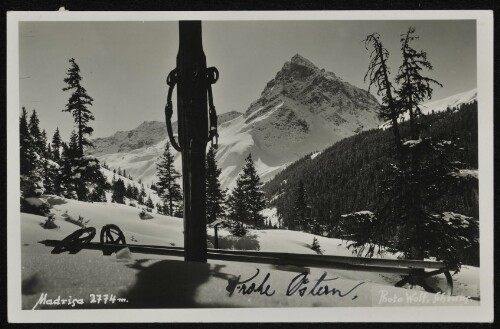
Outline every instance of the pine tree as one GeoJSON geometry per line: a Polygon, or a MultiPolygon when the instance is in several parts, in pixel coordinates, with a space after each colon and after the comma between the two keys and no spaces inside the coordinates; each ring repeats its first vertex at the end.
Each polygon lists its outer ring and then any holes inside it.
{"type": "Polygon", "coordinates": [[[249,221],[248,215],[249,217],[246,201],[246,197],[244,189],[244,185],[241,182],[240,178],[238,178],[237,183],[232,192],[229,196],[227,201],[228,207],[228,218],[234,221],[248,223],[249,221]]]}
{"type": "Polygon", "coordinates": [[[262,184],[255,168],[252,158],[250,153],[246,159],[246,163],[243,169],[243,176],[246,187],[245,191],[247,196],[250,219],[255,227],[260,227],[263,223],[264,218],[260,213],[265,207],[265,195],[262,189],[263,184],[262,184]]]}
{"type": "MultiPolygon", "coordinates": [[[[48,158],[43,158],[43,181],[45,192],[43,193],[50,194],[58,194],[61,192],[60,181],[60,165],[52,160],[48,158]]],[[[49,152],[46,153],[50,154],[49,152]]]]}
{"type": "Polygon", "coordinates": [[[141,189],[139,194],[138,203],[142,205],[145,204],[145,200],[146,194],[145,189],[143,184],[141,184],[141,189]]]}
{"type": "Polygon", "coordinates": [[[418,139],[419,135],[419,130],[416,119],[422,115],[420,104],[432,97],[433,90],[431,84],[442,86],[440,83],[433,79],[421,75],[423,69],[433,70],[431,63],[427,59],[427,54],[423,51],[417,51],[411,47],[411,42],[420,38],[414,35],[416,28],[410,27],[407,32],[401,36],[401,47],[403,62],[399,69],[396,81],[400,86],[397,92],[403,109],[405,112],[409,113],[411,134],[412,139],[418,139]]]}
{"type": "Polygon", "coordinates": [[[20,183],[22,196],[25,197],[41,194],[40,185],[42,176],[40,158],[34,147],[34,142],[30,131],[30,127],[27,120],[27,113],[25,108],[23,106],[19,124],[20,134],[20,183]]]}
{"type": "Polygon", "coordinates": [[[156,203],[156,207],[157,213],[162,214],[164,214],[163,208],[161,204],[160,203],[156,203]]]}
{"type": "Polygon", "coordinates": [[[133,192],[132,190],[133,199],[137,200],[138,202],[139,198],[139,190],[135,184],[134,184],[132,188],[133,192]]]}
{"type": "Polygon", "coordinates": [[[113,186],[112,201],[113,202],[124,204],[125,203],[126,189],[125,185],[122,179],[120,177],[114,184],[113,186]]]}
{"type": "Polygon", "coordinates": [[[163,200],[164,206],[164,210],[167,215],[173,215],[175,210],[182,201],[182,196],[180,187],[176,180],[181,176],[174,168],[174,157],[170,150],[170,143],[167,141],[163,155],[161,156],[157,165],[157,174],[158,178],[157,189],[158,196],[163,200]]]}
{"type": "Polygon", "coordinates": [[[47,135],[45,129],[43,129],[41,133],[41,135],[39,143],[40,155],[45,158],[50,158],[50,153],[48,152],[47,145],[47,135]]]}
{"type": "Polygon", "coordinates": [[[368,92],[373,84],[377,89],[377,95],[382,96],[382,103],[379,109],[379,116],[385,121],[390,120],[392,124],[391,128],[393,132],[396,148],[401,154],[401,136],[398,125],[399,111],[397,101],[394,96],[395,90],[389,78],[390,73],[390,69],[387,64],[389,55],[389,53],[380,40],[380,36],[377,32],[369,35],[364,41],[366,50],[370,45],[374,48],[370,54],[370,58],[371,58],[367,72],[365,75],[364,80],[369,80],[368,92]]]}
{"type": "Polygon", "coordinates": [[[61,155],[60,152],[62,145],[62,140],[58,128],[56,128],[56,130],[53,136],[52,141],[52,145],[51,143],[52,149],[52,159],[57,163],[59,163],[61,159],[61,155]]]}
{"type": "Polygon", "coordinates": [[[63,88],[63,91],[71,91],[71,95],[63,112],[71,112],[74,118],[77,129],[78,141],[77,156],[83,156],[84,147],[93,145],[87,136],[92,136],[93,128],[88,125],[90,121],[94,120],[94,116],[87,107],[92,106],[93,98],[88,95],[86,89],[81,84],[82,78],[80,74],[80,69],[73,57],[69,61],[71,65],[67,72],[67,76],[64,80],[68,87],[63,88]]]}
{"type": "Polygon", "coordinates": [[[53,160],[53,155],[52,148],[50,143],[47,143],[46,150],[46,158],[52,160],[53,160]]]}
{"type": "Polygon", "coordinates": [[[215,157],[216,155],[216,149],[212,145],[207,153],[206,164],[206,205],[207,223],[211,223],[224,215],[224,211],[225,191],[221,190],[221,185],[219,179],[221,173],[221,169],[217,165],[215,157]]]}
{"type": "Polygon", "coordinates": [[[46,131],[42,129],[41,136],[39,143],[40,153],[40,160],[42,177],[44,189],[44,194],[55,194],[55,184],[56,176],[58,175],[59,165],[51,160],[51,154],[50,143],[47,142],[47,138],[46,131]]]}
{"type": "Polygon", "coordinates": [[[148,209],[148,211],[150,211],[154,209],[154,204],[149,194],[148,197],[148,198],[146,202],[146,206],[148,209]]]}
{"type": "Polygon", "coordinates": [[[20,118],[19,124],[20,136],[20,175],[28,175],[32,169],[33,165],[33,156],[32,147],[33,143],[30,132],[28,127],[27,116],[27,112],[24,106],[22,109],[22,114],[20,118]]]}
{"type": "Polygon", "coordinates": [[[446,141],[420,136],[420,128],[416,120],[421,115],[419,105],[433,94],[431,84],[440,84],[434,80],[421,75],[422,69],[432,69],[425,52],[416,52],[409,43],[417,38],[413,34],[415,30],[411,27],[401,39],[403,58],[403,63],[400,68],[396,80],[400,85],[398,92],[400,109],[409,113],[410,139],[401,143],[398,150],[399,161],[390,164],[380,185],[380,200],[375,214],[365,211],[344,215],[346,232],[352,242],[351,245],[358,254],[366,251],[366,255],[373,256],[376,247],[383,247],[393,252],[400,252],[408,259],[424,259],[432,256],[444,261],[451,268],[459,270],[464,251],[474,246],[476,242],[477,222],[474,218],[446,211],[436,211],[435,200],[452,190],[457,178],[452,174],[458,172],[464,164],[458,161],[451,161],[450,156],[456,148],[454,141],[446,141]]]}
{"type": "Polygon", "coordinates": [[[94,187],[90,194],[89,201],[96,202],[107,202],[107,199],[105,191],[107,186],[107,182],[105,177],[103,176],[105,175],[100,175],[96,180],[94,187]]]}
{"type": "Polygon", "coordinates": [[[45,150],[45,143],[43,139],[42,133],[40,130],[39,125],[39,121],[38,116],[36,110],[33,110],[32,114],[30,117],[29,126],[29,130],[33,144],[33,147],[35,151],[39,156],[43,156],[43,154],[45,150]]]}
{"type": "Polygon", "coordinates": [[[228,200],[229,210],[229,217],[230,219],[252,224],[256,227],[261,227],[263,224],[264,218],[260,212],[265,208],[265,196],[262,190],[262,184],[255,168],[251,155],[250,153],[245,160],[246,161],[242,172],[236,182],[236,186],[228,200]]]}
{"type": "Polygon", "coordinates": [[[295,201],[295,208],[297,220],[297,223],[302,230],[306,231],[307,228],[309,223],[308,224],[307,216],[307,212],[308,206],[306,202],[305,189],[304,184],[302,180],[300,180],[299,185],[297,189],[297,195],[295,201]]]}
{"type": "Polygon", "coordinates": [[[82,78],[80,74],[80,69],[74,58],[69,59],[70,67],[64,80],[67,86],[63,88],[63,91],[70,91],[71,94],[63,112],[70,112],[73,116],[76,128],[76,133],[72,134],[69,148],[70,152],[69,156],[69,160],[71,167],[71,175],[68,182],[73,186],[79,200],[88,201],[102,198],[101,190],[104,190],[105,185],[99,162],[94,156],[84,156],[84,147],[93,146],[89,138],[92,134],[93,128],[88,124],[95,119],[88,107],[92,105],[93,99],[88,95],[86,90],[81,84],[82,78]],[[97,190],[98,196],[92,196],[93,190],[97,190]]]}
{"type": "Polygon", "coordinates": [[[62,167],[63,177],[63,182],[66,196],[70,198],[76,198],[82,201],[100,201],[104,200],[103,193],[106,187],[106,180],[101,170],[100,164],[97,158],[89,155],[83,156],[80,155],[79,142],[78,134],[74,131],[72,131],[67,149],[65,148],[62,167]],[[97,189],[97,192],[92,192],[97,189]]]}

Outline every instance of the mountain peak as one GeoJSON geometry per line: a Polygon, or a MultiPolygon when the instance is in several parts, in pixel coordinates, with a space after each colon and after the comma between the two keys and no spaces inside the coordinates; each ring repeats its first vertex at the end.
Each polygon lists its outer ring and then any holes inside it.
{"type": "Polygon", "coordinates": [[[297,53],[291,59],[291,63],[293,63],[299,65],[309,67],[307,68],[317,69],[317,67],[310,61],[304,57],[297,53]]]}

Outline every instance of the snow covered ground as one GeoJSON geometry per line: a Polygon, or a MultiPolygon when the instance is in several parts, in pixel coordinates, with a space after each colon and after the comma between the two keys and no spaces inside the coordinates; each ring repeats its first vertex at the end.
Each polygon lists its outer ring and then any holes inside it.
{"type": "MultiPolygon", "coordinates": [[[[172,257],[130,253],[125,250],[110,256],[103,256],[100,251],[83,250],[76,254],[51,254],[51,249],[38,242],[47,239],[61,239],[80,227],[65,220],[66,215],[75,218],[82,215],[99,232],[93,240],[98,242],[101,226],[112,223],[118,225],[124,233],[128,243],[173,246],[183,246],[183,226],[182,219],[156,214],[150,220],[140,220],[138,208],[119,204],[99,203],[88,203],[51,196],[43,196],[52,206],[51,212],[55,215],[56,229],[44,229],[40,224],[44,222],[44,217],[22,213],[21,220],[23,309],[32,309],[44,292],[48,298],[82,298],[85,304],[74,307],[86,308],[237,307],[337,306],[386,306],[378,304],[383,293],[408,297],[408,293],[422,293],[417,289],[412,290],[392,287],[401,278],[397,275],[366,272],[312,268],[307,269],[290,266],[282,266],[209,260],[207,264],[183,262],[181,257],[172,257]],[[337,278],[323,283],[344,293],[345,297],[337,295],[320,296],[293,294],[287,297],[286,293],[295,277],[307,271],[310,282],[314,282],[326,271],[326,278],[337,278]],[[231,296],[227,290],[229,280],[234,280],[241,275],[240,282],[256,274],[258,268],[260,272],[254,282],[258,285],[268,273],[269,294],[274,291],[271,297],[257,293],[244,294],[236,289],[231,296]],[[90,303],[90,294],[112,294],[118,298],[125,298],[127,302],[90,303]]],[[[307,233],[283,230],[250,230],[244,238],[237,238],[224,230],[219,230],[219,247],[229,249],[234,248],[254,250],[315,254],[310,248],[314,236],[307,233]]],[[[479,268],[464,266],[461,272],[453,276],[456,295],[473,297],[466,305],[477,305],[479,297],[479,268]]],[[[324,254],[350,256],[350,252],[342,240],[317,237],[324,254]]],[[[434,277],[432,284],[445,291],[446,285],[443,275],[434,277]]],[[[39,303],[35,309],[51,308],[55,306],[39,303]]],[[[447,301],[442,303],[463,305],[463,301],[447,301]]],[[[432,302],[434,294],[427,294],[432,302]]],[[[209,239],[213,239],[210,228],[209,239]]],[[[309,290],[314,283],[308,283],[309,290]]]]}
{"type": "MultiPolygon", "coordinates": [[[[104,175],[109,183],[111,183],[114,176],[116,180],[120,179],[124,181],[125,186],[130,185],[135,186],[140,191],[142,186],[137,181],[131,180],[126,177],[116,174],[112,171],[101,167],[101,171],[104,175]]],[[[157,194],[157,192],[149,188],[144,183],[144,188],[146,195],[146,200],[148,196],[152,199],[154,205],[163,203],[157,194]]],[[[108,202],[111,202],[111,193],[107,193],[107,198],[108,202]]],[[[124,198],[127,205],[129,204],[128,198],[124,198]]]]}

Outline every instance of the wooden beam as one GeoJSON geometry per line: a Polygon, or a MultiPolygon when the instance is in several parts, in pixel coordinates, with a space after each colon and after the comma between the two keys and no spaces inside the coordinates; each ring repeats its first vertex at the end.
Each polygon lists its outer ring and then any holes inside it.
{"type": "Polygon", "coordinates": [[[177,85],[177,102],[179,133],[179,140],[182,151],[182,166],[184,209],[184,234],[185,260],[189,261],[206,262],[207,258],[206,211],[205,172],[205,157],[208,134],[207,78],[206,65],[206,60],[202,44],[202,30],[201,21],[179,21],[179,49],[177,57],[178,80],[177,85]]]}

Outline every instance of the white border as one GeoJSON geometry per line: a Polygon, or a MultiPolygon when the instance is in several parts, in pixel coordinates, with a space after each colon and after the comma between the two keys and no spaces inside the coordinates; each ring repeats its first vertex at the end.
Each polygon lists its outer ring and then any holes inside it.
{"type": "Polygon", "coordinates": [[[8,143],[7,150],[8,226],[8,250],[8,322],[42,322],[229,322],[428,322],[493,322],[493,316],[493,182],[493,15],[492,11],[292,11],[283,12],[269,11],[238,12],[234,11],[218,12],[61,12],[7,12],[7,125],[8,143]],[[481,268],[480,275],[481,303],[476,307],[459,307],[451,306],[428,308],[416,307],[294,308],[204,309],[96,310],[21,310],[21,257],[19,198],[19,133],[18,129],[19,97],[18,21],[176,21],[187,20],[354,20],[444,20],[477,19],[477,70],[479,113],[479,139],[480,251],[481,268]]]}

